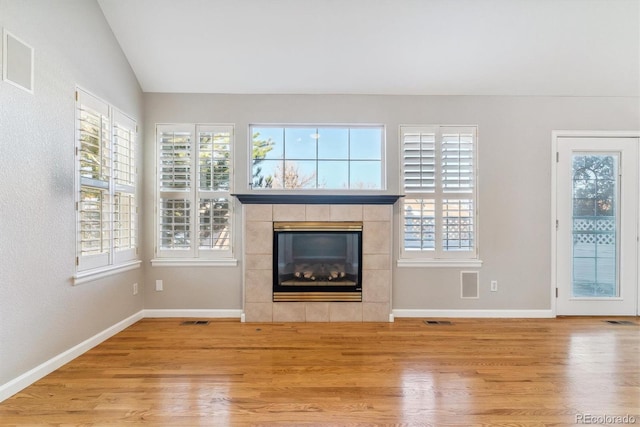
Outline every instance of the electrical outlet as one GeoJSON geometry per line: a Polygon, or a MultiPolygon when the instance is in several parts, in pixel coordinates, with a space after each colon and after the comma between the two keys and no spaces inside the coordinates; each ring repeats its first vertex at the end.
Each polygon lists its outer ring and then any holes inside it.
{"type": "Polygon", "coordinates": [[[497,280],[492,280],[490,284],[490,288],[491,292],[497,292],[498,290],[498,284],[497,280]]]}
{"type": "Polygon", "coordinates": [[[138,293],[138,283],[133,283],[133,295],[137,295],[138,293]]]}
{"type": "Polygon", "coordinates": [[[163,280],[156,280],[156,291],[163,291],[163,280]]]}

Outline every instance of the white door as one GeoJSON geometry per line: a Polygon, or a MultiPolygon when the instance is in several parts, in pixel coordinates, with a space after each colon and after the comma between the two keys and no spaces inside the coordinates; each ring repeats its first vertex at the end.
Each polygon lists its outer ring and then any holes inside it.
{"type": "Polygon", "coordinates": [[[587,137],[581,138],[557,137],[556,202],[557,214],[556,251],[557,315],[636,315],[638,311],[638,255],[637,251],[638,197],[638,138],[622,138],[587,137]]]}

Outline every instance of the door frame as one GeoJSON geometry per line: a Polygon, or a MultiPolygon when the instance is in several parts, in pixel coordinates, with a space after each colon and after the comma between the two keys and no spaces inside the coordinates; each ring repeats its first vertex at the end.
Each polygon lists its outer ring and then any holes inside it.
{"type": "MultiPolygon", "coordinates": [[[[557,289],[558,285],[557,280],[557,248],[558,232],[556,224],[558,219],[557,204],[557,194],[558,142],[560,138],[567,137],[578,138],[582,137],[587,138],[640,138],[640,131],[593,131],[585,130],[581,131],[561,130],[552,131],[551,158],[551,222],[551,273],[550,304],[553,317],[557,317],[557,289]]],[[[638,288],[636,306],[636,316],[640,314],[640,284],[637,283],[638,288]]],[[[637,250],[637,261],[636,266],[640,265],[640,250],[637,250]]],[[[637,163],[640,168],[640,149],[639,147],[637,163]]],[[[636,270],[636,278],[640,282],[640,276],[636,270]]],[[[636,228],[640,231],[640,224],[636,224],[636,228]]],[[[638,212],[640,212],[640,206],[638,206],[638,212]]],[[[636,239],[636,245],[640,244],[636,239]]]]}

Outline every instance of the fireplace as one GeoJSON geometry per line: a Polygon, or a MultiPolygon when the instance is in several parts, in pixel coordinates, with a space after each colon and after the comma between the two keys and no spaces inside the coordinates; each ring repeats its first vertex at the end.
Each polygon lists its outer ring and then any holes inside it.
{"type": "Polygon", "coordinates": [[[294,301],[345,301],[358,302],[362,301],[362,222],[273,222],[273,302],[294,301]]]}

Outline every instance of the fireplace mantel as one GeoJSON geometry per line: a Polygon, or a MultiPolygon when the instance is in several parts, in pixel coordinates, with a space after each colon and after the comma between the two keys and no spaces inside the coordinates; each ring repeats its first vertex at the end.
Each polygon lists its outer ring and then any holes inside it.
{"type": "Polygon", "coordinates": [[[351,205],[355,204],[364,205],[393,205],[403,195],[388,195],[384,194],[366,195],[359,194],[355,195],[342,194],[338,195],[320,194],[305,194],[259,193],[261,194],[254,193],[248,194],[231,194],[244,204],[306,204],[351,205]]]}

